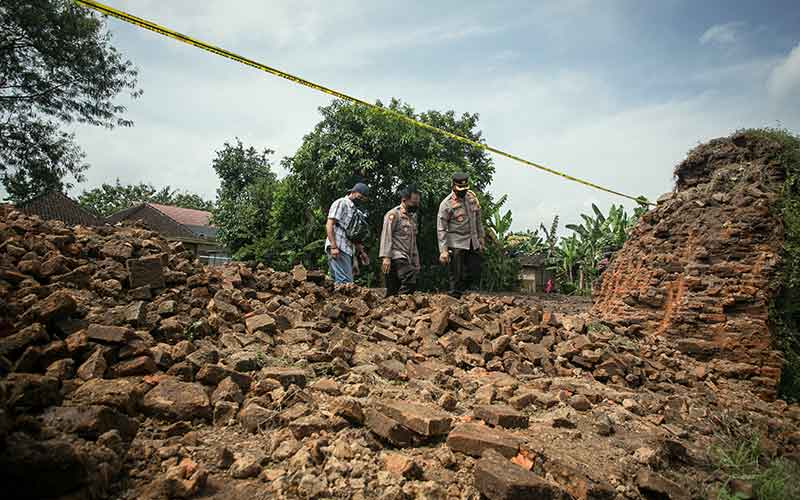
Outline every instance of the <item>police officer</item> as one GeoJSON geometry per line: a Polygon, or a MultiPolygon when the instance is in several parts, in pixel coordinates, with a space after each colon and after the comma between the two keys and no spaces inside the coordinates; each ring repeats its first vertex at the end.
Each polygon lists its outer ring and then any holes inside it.
{"type": "Polygon", "coordinates": [[[386,297],[403,293],[413,293],[416,287],[416,282],[420,267],[419,255],[416,242],[417,230],[416,214],[420,203],[420,194],[414,186],[409,186],[400,192],[400,205],[389,210],[384,217],[379,256],[382,260],[382,270],[386,279],[386,297]]]}
{"type": "Polygon", "coordinates": [[[439,260],[443,265],[448,264],[449,286],[449,295],[458,298],[473,284],[480,279],[482,254],[485,243],[485,234],[482,222],[480,205],[475,193],[469,190],[468,175],[464,173],[455,173],[452,178],[452,191],[439,205],[437,229],[440,254],[439,260]]]}

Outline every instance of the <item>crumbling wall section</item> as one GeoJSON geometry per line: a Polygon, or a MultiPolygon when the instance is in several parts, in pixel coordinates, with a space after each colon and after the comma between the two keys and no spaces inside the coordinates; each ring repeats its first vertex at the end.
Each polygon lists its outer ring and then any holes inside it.
{"type": "Polygon", "coordinates": [[[736,134],[728,138],[717,139],[695,148],[675,170],[676,189],[659,199],[656,207],[644,215],[622,250],[617,254],[596,288],[593,312],[597,317],[653,335],[663,335],[674,339],[679,350],[698,358],[709,360],[711,367],[727,376],[752,380],[766,397],[773,397],[779,381],[782,361],[779,352],[774,350],[769,330],[769,307],[776,291],[774,287],[779,267],[783,233],[782,221],[774,208],[779,200],[784,174],[783,167],[772,160],[777,144],[744,134],[736,134]]]}

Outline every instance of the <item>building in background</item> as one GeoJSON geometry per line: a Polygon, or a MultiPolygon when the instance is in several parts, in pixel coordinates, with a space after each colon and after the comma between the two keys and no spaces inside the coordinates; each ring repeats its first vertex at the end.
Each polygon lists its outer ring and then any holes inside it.
{"type": "Polygon", "coordinates": [[[89,226],[101,226],[105,224],[104,220],[90,211],[82,207],[74,200],[59,191],[54,190],[42,194],[15,206],[16,209],[29,215],[35,215],[47,220],[59,220],[70,226],[78,225],[89,226]]]}
{"type": "Polygon", "coordinates": [[[152,203],[142,203],[111,215],[106,221],[111,224],[116,224],[123,221],[141,221],[146,227],[159,233],[169,241],[180,241],[189,250],[204,264],[211,266],[221,264],[230,260],[227,251],[216,241],[217,228],[210,223],[211,213],[206,211],[190,209],[152,203]]]}
{"type": "Polygon", "coordinates": [[[547,269],[544,255],[521,255],[516,258],[520,264],[519,281],[520,292],[532,294],[537,293],[543,293],[547,280],[552,278],[552,271],[547,269]]]}

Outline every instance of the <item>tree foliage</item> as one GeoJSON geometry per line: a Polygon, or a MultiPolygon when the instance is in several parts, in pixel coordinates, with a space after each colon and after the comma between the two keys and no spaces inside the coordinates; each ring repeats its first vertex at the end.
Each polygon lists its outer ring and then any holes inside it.
{"type": "Polygon", "coordinates": [[[156,203],[200,210],[211,211],[214,206],[212,202],[205,200],[198,194],[177,190],[169,186],[159,189],[150,184],[145,183],[122,185],[117,178],[115,185],[105,183],[98,187],[84,192],[78,197],[79,204],[101,216],[106,217],[140,203],[147,202],[156,203]]]}
{"type": "Polygon", "coordinates": [[[486,246],[484,250],[481,280],[481,289],[488,291],[512,290],[516,288],[519,278],[520,267],[514,253],[515,245],[514,246],[515,236],[510,232],[513,219],[511,210],[501,211],[507,199],[507,195],[503,195],[495,202],[489,199],[485,199],[482,204],[482,211],[487,237],[486,246]]]}
{"type": "Polygon", "coordinates": [[[110,37],[100,17],[68,0],[36,0],[32,1],[0,0],[0,177],[10,199],[17,203],[49,189],[71,188],[71,181],[80,182],[87,167],[82,152],[74,140],[74,135],[64,131],[62,127],[76,122],[105,127],[131,126],[132,122],[122,117],[125,107],[114,102],[115,96],[128,89],[135,98],[141,93],[136,87],[136,73],[131,62],[122,57],[110,43],[110,37]]]}
{"type": "MultiPolygon", "coordinates": [[[[403,185],[414,183],[423,195],[417,219],[420,223],[418,240],[423,269],[437,268],[436,219],[439,203],[450,192],[451,176],[456,171],[468,172],[473,190],[483,191],[491,181],[494,171],[493,161],[485,151],[464,145],[412,125],[389,115],[344,101],[338,100],[320,109],[323,118],[306,138],[294,156],[286,160],[284,165],[290,174],[285,181],[291,185],[284,207],[291,212],[273,214],[286,223],[279,229],[296,238],[302,236],[299,247],[319,245],[318,240],[323,239],[325,214],[333,201],[344,194],[356,181],[365,181],[370,187],[370,199],[365,205],[374,234],[379,234],[384,213],[399,203],[398,191],[403,185]]],[[[427,123],[481,142],[477,114],[432,111],[418,113],[409,105],[393,98],[388,108],[427,123]]],[[[421,283],[428,288],[441,283],[442,273],[422,273],[436,283],[421,283]]],[[[372,257],[377,257],[377,242],[369,247],[372,257]]]]}
{"type": "Polygon", "coordinates": [[[590,294],[593,285],[601,271],[601,263],[606,266],[616,250],[621,249],[629,234],[641,215],[646,211],[647,199],[640,199],[640,206],[634,209],[633,215],[629,215],[622,205],[612,205],[609,209],[608,214],[604,214],[596,205],[592,204],[592,214],[581,214],[582,224],[568,224],[564,226],[573,233],[562,238],[552,253],[548,255],[551,269],[555,271],[563,292],[572,293],[590,294]]]}
{"type": "Polygon", "coordinates": [[[247,257],[248,250],[255,241],[268,233],[270,213],[275,191],[278,185],[277,176],[272,170],[269,156],[274,152],[268,149],[260,151],[251,146],[246,148],[237,137],[236,144],[224,143],[223,148],[216,152],[216,157],[212,162],[212,166],[220,179],[220,186],[217,192],[216,206],[213,212],[212,222],[220,227],[217,237],[237,258],[247,257]]]}

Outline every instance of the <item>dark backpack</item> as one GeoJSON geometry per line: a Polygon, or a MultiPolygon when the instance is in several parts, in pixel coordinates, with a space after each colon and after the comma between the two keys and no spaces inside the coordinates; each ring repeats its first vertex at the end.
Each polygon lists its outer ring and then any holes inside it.
{"type": "Polygon", "coordinates": [[[351,242],[362,242],[367,240],[370,234],[370,229],[368,224],[367,215],[365,212],[354,206],[352,216],[348,224],[344,229],[347,237],[351,242]]]}

